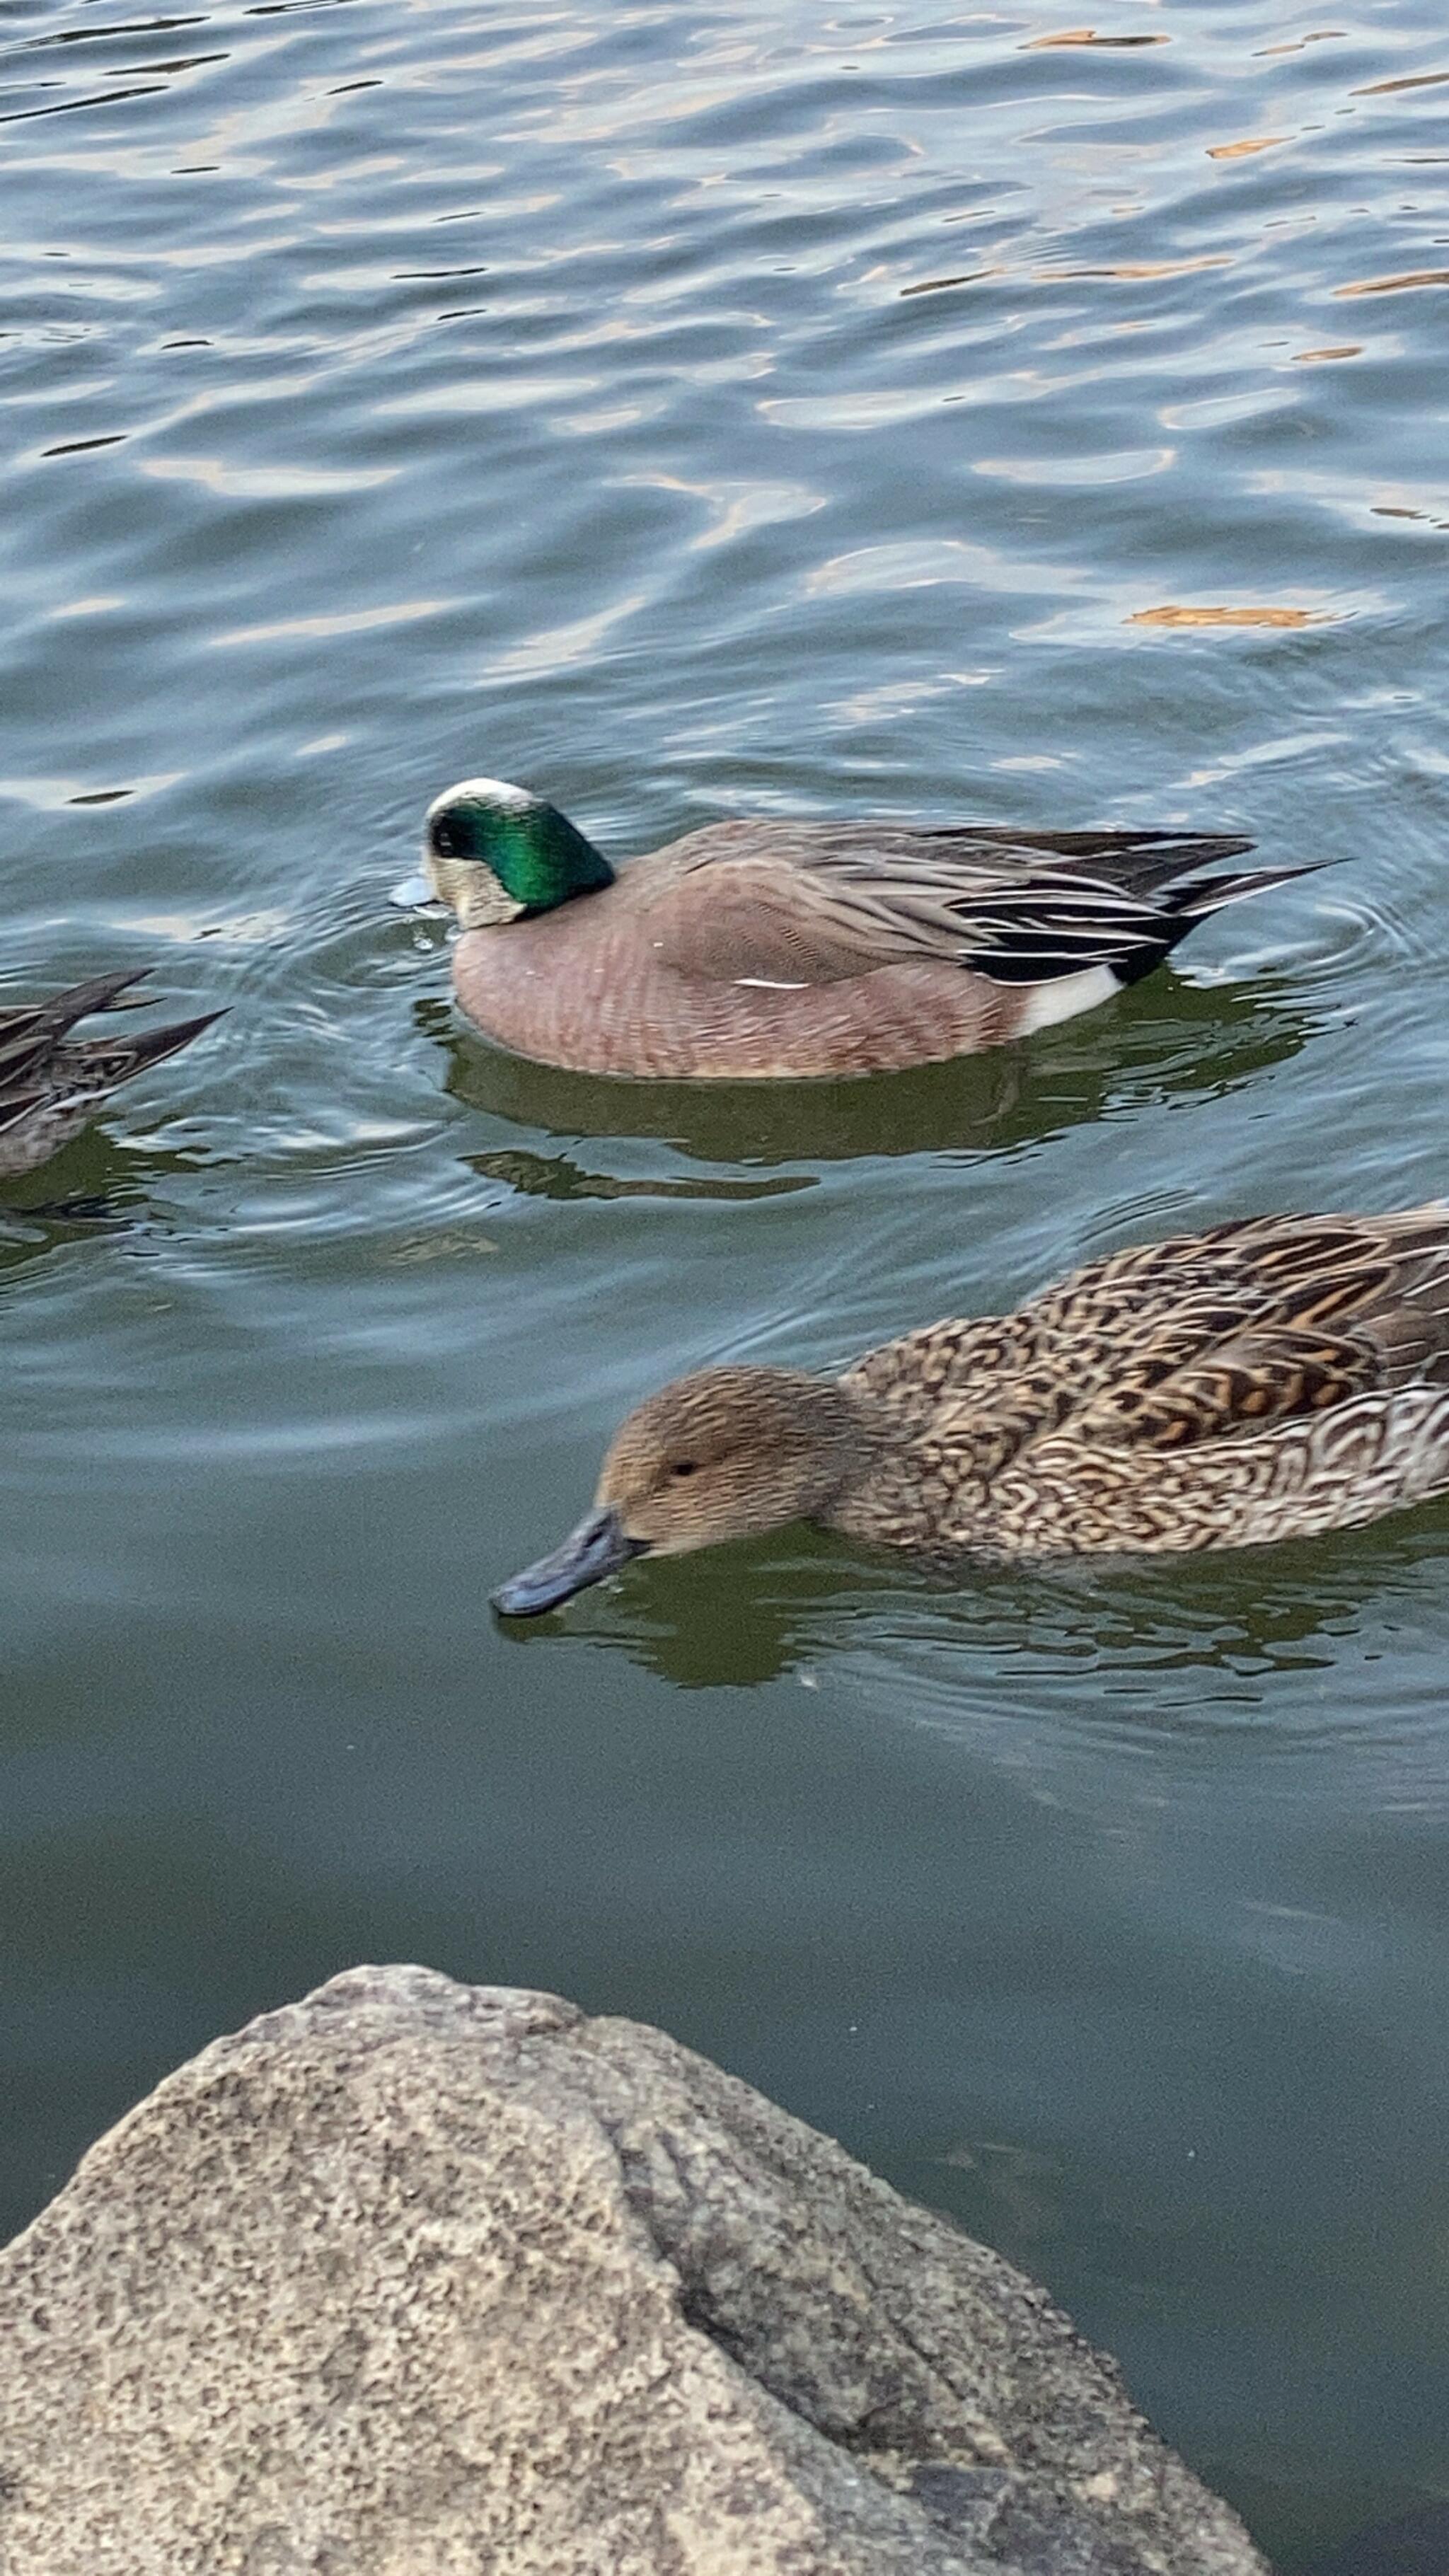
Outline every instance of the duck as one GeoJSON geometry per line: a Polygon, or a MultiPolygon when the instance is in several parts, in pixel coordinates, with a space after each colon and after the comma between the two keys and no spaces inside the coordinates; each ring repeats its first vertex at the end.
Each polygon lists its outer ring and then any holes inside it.
{"type": "Polygon", "coordinates": [[[435,897],[458,916],[453,985],[462,1012],[492,1042],[517,1056],[579,1073],[676,1080],[852,1077],[943,1061],[1020,1039],[1095,1006],[1154,970],[1198,923],[1224,906],[1310,871],[1301,864],[1216,872],[1254,847],[1242,836],[1145,829],[1027,831],[976,824],[921,828],[890,822],[726,820],[706,825],[615,870],[593,842],[548,799],[505,781],[472,777],[437,796],[426,815],[423,873],[395,891],[401,903],[435,897]]]}
{"type": "Polygon", "coordinates": [[[500,1586],[493,1605],[509,1618],[538,1615],[644,1554],[674,1555],[804,1522],[941,1565],[1251,1547],[1359,1525],[1449,1490],[1449,1201],[1384,1216],[1260,1216],[1125,1249],[1072,1273],[1010,1313],[933,1322],[871,1350],[837,1378],[788,1367],[722,1366],[690,1373],[650,1396],[624,1422],[608,1448],[592,1508],[561,1545],[500,1586]]]}
{"type": "Polygon", "coordinates": [[[94,1015],[145,1006],[122,999],[152,971],[144,968],[103,974],[68,987],[46,1001],[0,1007],[0,1178],[15,1178],[40,1166],[92,1118],[102,1099],[131,1076],[181,1050],[223,1014],[217,1010],[143,1031],[137,1035],[75,1038],[76,1025],[94,1015]]]}

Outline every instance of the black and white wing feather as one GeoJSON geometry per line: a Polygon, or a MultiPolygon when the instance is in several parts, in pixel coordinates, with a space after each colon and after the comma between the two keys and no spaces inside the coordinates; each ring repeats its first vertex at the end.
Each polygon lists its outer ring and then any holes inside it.
{"type": "Polygon", "coordinates": [[[949,962],[1003,984],[1040,984],[1106,967],[1124,984],[1150,971],[1193,925],[1215,909],[1309,870],[1299,866],[1216,872],[1253,848],[1245,838],[1147,830],[1016,834],[975,826],[928,830],[895,826],[737,823],[708,827],[674,846],[674,880],[651,924],[661,947],[683,970],[707,976],[773,975],[826,980],[905,960],[949,962]]]}

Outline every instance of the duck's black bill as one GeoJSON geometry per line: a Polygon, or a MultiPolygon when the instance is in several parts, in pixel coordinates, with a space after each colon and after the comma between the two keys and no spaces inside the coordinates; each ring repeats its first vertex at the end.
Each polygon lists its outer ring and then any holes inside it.
{"type": "Polygon", "coordinates": [[[492,1596],[493,1606],[506,1617],[531,1617],[547,1611],[622,1567],[646,1549],[648,1543],[628,1537],[612,1508],[591,1511],[557,1548],[503,1584],[492,1596]]]}

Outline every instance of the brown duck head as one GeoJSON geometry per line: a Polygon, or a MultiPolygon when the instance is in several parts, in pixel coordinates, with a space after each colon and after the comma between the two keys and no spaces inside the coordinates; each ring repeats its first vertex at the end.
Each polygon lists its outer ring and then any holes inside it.
{"type": "Polygon", "coordinates": [[[679,1554],[828,1514],[833,1503],[863,1469],[871,1441],[861,1402],[840,1384],[801,1371],[727,1366],[686,1375],[647,1399],[621,1426],[606,1453],[593,1508],[557,1548],[503,1585],[492,1597],[496,1608],[510,1617],[531,1616],[550,1609],[643,1553],[679,1554]]]}

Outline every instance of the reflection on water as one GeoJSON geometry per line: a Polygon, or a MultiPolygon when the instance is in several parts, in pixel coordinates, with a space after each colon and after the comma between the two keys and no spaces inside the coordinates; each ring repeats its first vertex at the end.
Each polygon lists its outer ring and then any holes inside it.
{"type": "Polygon", "coordinates": [[[809,1176],[778,1176],[762,1180],[716,1177],[709,1179],[623,1177],[584,1171],[569,1155],[559,1154],[543,1156],[519,1149],[467,1157],[472,1170],[517,1192],[551,1199],[694,1198],[745,1201],[778,1195],[811,1186],[809,1176]]]}
{"type": "MultiPolygon", "coordinates": [[[[64,1245],[103,1233],[116,1238],[154,1232],[165,1225],[169,1182],[194,1172],[198,1158],[186,1152],[116,1141],[102,1123],[85,1129],[45,1165],[0,1187],[0,1282],[15,1269],[64,1245]]],[[[125,1112],[113,1113],[123,1123],[125,1112]]]]}
{"type": "Polygon", "coordinates": [[[1315,2562],[1309,2576],[1440,2576],[1449,2561],[1449,2504],[1437,2499],[1415,2511],[1355,2533],[1326,2559],[1315,2562]]]}
{"type": "MultiPolygon", "coordinates": [[[[1020,1726],[1036,1691],[1052,1706],[1051,1731],[1059,1730],[1058,1693],[1086,1691],[1074,1722],[1085,1730],[1183,1749],[1193,1736],[1273,1720],[1275,1746],[1285,1741],[1274,1694],[1278,1675],[1332,1673],[1341,1641],[1398,1598],[1412,1602],[1442,1561],[1449,1513],[1444,1506],[1376,1526],[1370,1549],[1358,1532],[1269,1551],[1221,1552],[1171,1565],[1153,1559],[1067,1562],[1048,1568],[929,1567],[802,1530],[679,1558],[648,1559],[567,1607],[566,1625],[686,1687],[728,1687],[807,1670],[815,1659],[845,1650],[872,1658],[883,1690],[909,1682],[911,1723],[955,1729],[961,1719],[964,1669],[991,1669],[1020,1726]]],[[[1356,1724],[1389,1759],[1401,1759],[1402,1743],[1380,1712],[1329,1719],[1309,1701],[1291,1713],[1289,1739],[1356,1724]]],[[[558,1620],[500,1628],[509,1646],[532,1646],[558,1633],[558,1620]]],[[[1434,1783],[1449,1793],[1436,1736],[1429,1753],[1434,1783]]]]}
{"type": "Polygon", "coordinates": [[[936,1584],[808,1533],[633,1572],[527,1636],[494,1627],[487,1586],[571,1522],[618,1416],[673,1372],[729,1354],[830,1367],[924,1316],[1002,1308],[1095,1251],[1250,1208],[1399,1205],[1443,1190],[1446,993],[1444,27],[1426,0],[1297,22],[1271,0],[1122,7],[1093,27],[1037,1],[953,18],[885,3],[843,19],[784,0],[479,10],[462,0],[195,0],[164,16],[19,0],[1,24],[0,412],[8,435],[0,864],[5,986],[39,991],[135,955],[190,1012],[231,1004],[203,1055],[158,1068],[0,1208],[0,1921],[7,2224],[23,2220],[108,2117],[210,2035],[360,1956],[419,1956],[664,2021],[1040,2271],[1291,2571],[1445,2484],[1446,1524],[1442,1509],[1282,1555],[936,1584]],[[645,849],[726,812],[1242,829],[1267,860],[1339,863],[1203,927],[1181,969],[1022,1049],[867,1085],[682,1090],[583,1082],[495,1055],[454,1020],[438,932],[387,907],[439,786],[472,772],[538,779],[612,849],[645,849]]]}
{"type": "Polygon", "coordinates": [[[0,1273],[34,1252],[43,1252],[87,1228],[116,1227],[135,1222],[118,1204],[103,1197],[77,1198],[43,1202],[24,1210],[0,1210],[0,1273]]]}

